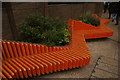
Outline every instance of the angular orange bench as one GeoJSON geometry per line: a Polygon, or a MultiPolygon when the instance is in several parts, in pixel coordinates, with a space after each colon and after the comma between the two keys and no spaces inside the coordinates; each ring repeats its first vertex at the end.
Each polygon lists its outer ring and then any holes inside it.
{"type": "MultiPolygon", "coordinates": [[[[101,23],[100,24],[100,25],[96,27],[85,23],[82,23],[82,22],[71,19],[69,19],[68,24],[68,25],[72,25],[73,20],[74,22],[74,31],[75,31],[77,32],[75,33],[84,34],[85,39],[89,39],[100,38],[109,37],[113,35],[113,30],[107,27],[106,24],[110,22],[110,20],[101,18],[99,18],[101,23]]],[[[94,14],[93,16],[98,17],[98,16],[94,14]]],[[[71,30],[71,26],[69,29],[71,30]]]]}
{"type": "Polygon", "coordinates": [[[2,72],[0,72],[0,76],[1,78],[6,80],[9,79],[17,79],[26,78],[38,75],[45,74],[46,74],[63,70],[67,70],[73,68],[81,67],[89,64],[90,58],[90,53],[87,46],[85,39],[96,38],[106,37],[111,36],[113,32],[111,32],[112,30],[108,28],[107,29],[105,25],[106,21],[103,19],[100,20],[104,22],[100,25],[104,25],[103,26],[98,28],[94,27],[94,29],[91,27],[89,27],[85,28],[83,23],[73,20],[70,19],[68,23],[68,24],[72,26],[68,29],[71,30],[71,39],[69,45],[60,47],[48,47],[44,45],[27,43],[22,42],[6,41],[0,41],[1,46],[0,49],[2,52],[2,72]],[[102,34],[106,34],[107,35],[102,35],[102,34]],[[102,31],[103,29],[103,32],[100,32],[102,31]],[[94,32],[91,31],[96,31],[94,32]],[[99,31],[100,29],[101,31],[99,31]],[[96,34],[98,35],[95,35],[96,34]]]}
{"type": "Polygon", "coordinates": [[[28,43],[16,42],[6,41],[2,41],[0,42],[2,45],[2,73],[0,73],[0,75],[2,78],[7,80],[8,79],[16,78],[18,79],[22,78],[26,78],[38,75],[52,73],[52,72],[56,72],[62,70],[67,70],[72,68],[81,67],[87,65],[89,63],[90,57],[89,51],[87,50],[83,47],[78,46],[74,47],[70,47],[72,44],[67,47],[48,47],[41,45],[28,43]]]}

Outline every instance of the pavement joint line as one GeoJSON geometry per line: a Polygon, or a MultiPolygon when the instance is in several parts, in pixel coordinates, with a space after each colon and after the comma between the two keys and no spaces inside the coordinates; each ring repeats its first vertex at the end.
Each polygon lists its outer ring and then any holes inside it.
{"type": "Polygon", "coordinates": [[[105,64],[110,65],[113,67],[115,67],[120,68],[119,66],[116,66],[105,62],[101,61],[98,62],[105,64]]]}
{"type": "Polygon", "coordinates": [[[98,69],[108,73],[113,74],[119,76],[120,76],[120,75],[109,71],[96,67],[96,69],[98,69]]]}
{"type": "Polygon", "coordinates": [[[98,64],[98,62],[101,58],[103,56],[98,57],[98,58],[94,67],[90,75],[88,80],[90,80],[92,76],[93,73],[95,73],[95,69],[98,64]]]}
{"type": "MultiPolygon", "coordinates": [[[[110,59],[117,61],[120,61],[118,58],[118,60],[114,58],[108,57],[104,57],[110,59]]],[[[105,56],[101,56],[102,58],[101,59],[105,56]]]]}
{"type": "Polygon", "coordinates": [[[91,77],[99,78],[100,77],[94,76],[92,75],[91,77]]]}
{"type": "Polygon", "coordinates": [[[118,43],[120,43],[120,41],[115,40],[110,38],[107,38],[118,43]]]}
{"type": "Polygon", "coordinates": [[[90,76],[93,77],[98,78],[95,76],[90,76]]]}

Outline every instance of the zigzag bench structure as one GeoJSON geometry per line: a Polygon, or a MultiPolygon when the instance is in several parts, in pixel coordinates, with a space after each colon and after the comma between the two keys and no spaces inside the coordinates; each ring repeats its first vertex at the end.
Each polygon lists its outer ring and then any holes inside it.
{"type": "Polygon", "coordinates": [[[8,41],[0,41],[0,45],[1,43],[2,45],[0,49],[2,50],[2,72],[0,72],[0,76],[1,76],[3,80],[13,79],[17,79],[26,78],[38,75],[45,74],[46,74],[63,70],[67,70],[73,68],[82,67],[89,64],[90,58],[90,53],[87,46],[85,39],[99,38],[112,36],[113,32],[112,30],[105,26],[110,21],[103,19],[100,18],[101,24],[99,27],[94,27],[90,25],[77,21],[70,19],[67,24],[72,26],[68,29],[71,30],[71,40],[68,46],[58,47],[48,47],[44,45],[27,43],[22,42],[8,41]]]}

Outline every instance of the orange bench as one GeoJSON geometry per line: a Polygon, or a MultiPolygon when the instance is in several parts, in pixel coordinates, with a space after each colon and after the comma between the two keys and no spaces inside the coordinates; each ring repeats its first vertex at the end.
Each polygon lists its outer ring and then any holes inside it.
{"type": "MultiPolygon", "coordinates": [[[[107,19],[105,19],[99,18],[101,23],[100,24],[100,25],[96,27],[85,23],[82,23],[82,22],[71,19],[69,19],[68,24],[68,25],[72,25],[73,20],[74,22],[74,31],[76,31],[76,33],[83,34],[84,34],[85,39],[101,38],[108,37],[112,36],[113,34],[113,30],[112,30],[105,25],[111,21],[107,19]]],[[[69,29],[71,30],[73,28],[70,27],[69,29]]],[[[93,16],[97,17],[99,16],[95,15],[93,16]]]]}
{"type": "MultiPolygon", "coordinates": [[[[79,28],[82,23],[79,22],[74,20],[69,20],[68,24],[72,27],[68,29],[71,30],[71,38],[70,42],[68,46],[58,47],[48,47],[43,45],[27,43],[20,42],[6,41],[0,41],[0,45],[1,43],[2,45],[0,48],[1,51],[2,49],[2,72],[0,72],[0,77],[5,80],[15,78],[15,79],[26,78],[38,75],[45,74],[46,74],[63,70],[67,70],[72,68],[81,67],[89,64],[90,58],[90,53],[87,46],[85,39],[95,38],[99,38],[95,34],[95,33],[98,35],[99,33],[99,37],[107,37],[112,34],[107,34],[104,36],[100,35],[102,34],[102,32],[98,30],[104,30],[103,28],[96,28],[93,30],[97,30],[95,31],[93,36],[93,32],[90,33],[90,29],[92,30],[91,28],[87,29],[86,27],[85,31],[83,26],[83,29],[79,28]],[[97,32],[98,31],[98,34],[97,32]]],[[[106,28],[104,24],[104,26],[106,31],[103,31],[104,34],[110,29],[106,28]]],[[[107,32],[109,33],[109,31],[107,32]]],[[[83,25],[84,27],[84,24],[83,25]]]]}
{"type": "Polygon", "coordinates": [[[43,45],[27,43],[18,42],[6,41],[0,41],[0,44],[2,44],[2,73],[0,73],[1,78],[6,80],[9,79],[15,78],[19,79],[22,78],[26,78],[42,74],[46,74],[59,71],[62,70],[67,70],[73,68],[80,67],[84,66],[88,64],[90,59],[90,55],[85,42],[83,34],[78,36],[82,38],[80,38],[77,40],[76,41],[77,36],[75,35],[76,36],[71,39],[74,41],[71,41],[70,45],[69,45],[66,47],[48,47],[43,45]],[[80,40],[82,41],[79,41],[80,40]]]}

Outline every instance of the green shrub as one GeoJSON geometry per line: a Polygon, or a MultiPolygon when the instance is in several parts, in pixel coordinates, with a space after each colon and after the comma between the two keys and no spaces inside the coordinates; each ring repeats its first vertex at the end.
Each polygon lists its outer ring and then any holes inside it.
{"type": "Polygon", "coordinates": [[[20,25],[19,30],[22,37],[23,38],[19,39],[21,41],[35,43],[43,44],[49,46],[57,46],[63,44],[67,44],[69,41],[69,32],[67,28],[68,27],[66,23],[64,21],[54,18],[42,17],[44,16],[38,15],[29,15],[27,18],[27,20],[20,23],[20,25]]]}
{"type": "Polygon", "coordinates": [[[81,16],[76,20],[82,21],[84,23],[89,24],[95,26],[99,26],[100,25],[100,21],[99,18],[97,18],[93,16],[91,15],[93,14],[88,13],[90,14],[83,15],[85,16],[81,16]]]}

